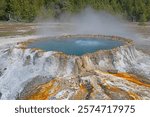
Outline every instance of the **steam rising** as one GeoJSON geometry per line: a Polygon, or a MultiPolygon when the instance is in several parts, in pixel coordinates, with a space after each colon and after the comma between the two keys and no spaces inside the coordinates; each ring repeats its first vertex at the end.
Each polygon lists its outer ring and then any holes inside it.
{"type": "Polygon", "coordinates": [[[81,13],[74,15],[62,15],[59,21],[52,20],[52,19],[45,21],[43,21],[39,23],[39,27],[37,32],[39,35],[46,36],[62,35],[71,34],[95,34],[108,35],[112,35],[121,36],[129,38],[135,38],[135,34],[131,27],[129,29],[127,21],[123,20],[122,18],[118,16],[114,16],[108,13],[103,11],[99,12],[94,10],[90,8],[86,8],[86,9],[81,12],[81,13]]]}
{"type": "Polygon", "coordinates": [[[100,44],[103,45],[105,44],[101,42],[101,43],[98,41],[90,40],[92,41],[88,40],[89,41],[85,40],[77,40],[75,43],[82,46],[99,46],[100,44]]]}

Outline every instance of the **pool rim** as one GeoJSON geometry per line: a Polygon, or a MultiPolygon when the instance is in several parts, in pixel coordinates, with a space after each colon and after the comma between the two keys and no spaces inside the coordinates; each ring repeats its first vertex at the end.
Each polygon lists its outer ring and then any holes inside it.
{"type": "Polygon", "coordinates": [[[26,41],[22,42],[18,42],[16,48],[18,49],[22,49],[27,50],[25,49],[30,49],[34,51],[37,51],[35,50],[42,52],[55,52],[63,54],[69,56],[75,56],[77,57],[82,56],[89,55],[101,52],[112,52],[118,50],[118,49],[123,47],[125,48],[129,48],[127,47],[132,46],[134,45],[134,41],[131,39],[126,38],[118,36],[106,35],[91,35],[88,34],[84,35],[66,35],[56,36],[52,36],[34,39],[29,39],[26,41]],[[47,51],[40,48],[29,48],[28,45],[36,41],[41,41],[39,40],[44,38],[45,39],[51,39],[49,38],[56,39],[63,39],[78,38],[90,38],[101,39],[112,40],[117,41],[121,41],[123,44],[120,46],[115,47],[115,48],[103,50],[98,50],[94,52],[82,54],[83,55],[75,55],[67,54],[63,52],[59,51],[47,51]]]}

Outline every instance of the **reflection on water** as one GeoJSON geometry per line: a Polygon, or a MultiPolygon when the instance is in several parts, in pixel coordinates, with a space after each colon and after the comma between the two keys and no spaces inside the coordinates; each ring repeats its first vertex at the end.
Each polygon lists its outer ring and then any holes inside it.
{"type": "Polygon", "coordinates": [[[31,48],[38,48],[42,49],[46,51],[60,51],[70,55],[82,55],[86,53],[89,53],[94,52],[98,50],[106,50],[114,48],[122,45],[122,42],[113,40],[105,39],[86,38],[72,38],[68,39],[45,39],[31,43],[28,47],[31,48]]]}

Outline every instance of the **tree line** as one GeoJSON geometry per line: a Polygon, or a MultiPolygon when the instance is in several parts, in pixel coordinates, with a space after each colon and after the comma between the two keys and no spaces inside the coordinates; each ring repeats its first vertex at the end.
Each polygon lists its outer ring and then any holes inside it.
{"type": "Polygon", "coordinates": [[[38,16],[40,16],[44,18],[49,17],[59,18],[59,16],[63,13],[73,13],[80,12],[80,11],[88,6],[90,6],[95,9],[98,10],[103,10],[107,11],[111,13],[121,14],[122,15],[126,18],[131,21],[134,21],[145,22],[150,20],[150,0],[0,0],[0,20],[11,20],[28,22],[32,22],[38,16]]]}

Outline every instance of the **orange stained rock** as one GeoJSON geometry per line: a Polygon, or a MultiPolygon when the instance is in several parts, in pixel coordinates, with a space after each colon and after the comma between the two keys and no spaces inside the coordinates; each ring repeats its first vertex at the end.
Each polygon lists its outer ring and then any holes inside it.
{"type": "Polygon", "coordinates": [[[32,51],[36,51],[37,50],[43,52],[43,50],[38,48],[31,48],[32,51]]]}
{"type": "Polygon", "coordinates": [[[52,80],[48,83],[44,84],[40,86],[39,85],[39,90],[35,93],[30,96],[27,97],[27,100],[48,100],[50,96],[51,98],[53,96],[59,91],[60,87],[58,81],[54,80],[52,80]]]}
{"type": "Polygon", "coordinates": [[[88,91],[85,85],[84,84],[80,84],[80,86],[76,93],[73,97],[74,100],[80,100],[85,99],[85,98],[88,93],[88,91]]]}
{"type": "Polygon", "coordinates": [[[107,85],[107,88],[112,91],[116,92],[120,90],[118,87],[112,86],[107,85]]]}
{"type": "Polygon", "coordinates": [[[129,96],[130,98],[130,100],[141,100],[141,98],[135,93],[130,91],[126,91],[114,86],[111,86],[107,85],[106,88],[107,86],[108,90],[118,93],[122,93],[129,96]]]}
{"type": "Polygon", "coordinates": [[[27,46],[31,43],[35,41],[36,40],[30,39],[24,42],[20,42],[20,44],[19,42],[20,46],[19,48],[23,49],[21,48],[27,48],[27,46]]]}
{"type": "Polygon", "coordinates": [[[116,74],[111,74],[113,75],[127,80],[136,84],[147,87],[150,87],[150,84],[147,84],[139,80],[138,80],[137,76],[133,75],[134,74],[122,73],[118,73],[116,74]]]}
{"type": "Polygon", "coordinates": [[[133,98],[133,100],[141,100],[141,99],[137,94],[130,91],[126,92],[130,95],[129,96],[133,98]]]}

